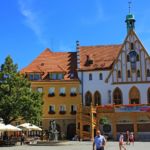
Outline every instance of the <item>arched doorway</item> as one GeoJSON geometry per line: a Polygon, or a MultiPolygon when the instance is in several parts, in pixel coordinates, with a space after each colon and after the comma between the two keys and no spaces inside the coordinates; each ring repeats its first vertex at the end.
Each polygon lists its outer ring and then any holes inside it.
{"type": "Polygon", "coordinates": [[[118,104],[123,104],[122,99],[122,92],[121,91],[118,87],[114,90],[113,95],[113,104],[117,105],[118,104]]]}
{"type": "Polygon", "coordinates": [[[99,92],[97,90],[94,94],[94,105],[96,106],[97,105],[101,105],[101,96],[99,92]]]}
{"type": "Polygon", "coordinates": [[[147,93],[147,103],[150,104],[150,88],[149,86],[147,93]]]}
{"type": "Polygon", "coordinates": [[[135,87],[133,87],[130,89],[129,96],[129,103],[132,104],[140,104],[140,94],[139,90],[135,87]]]}
{"type": "Polygon", "coordinates": [[[85,95],[85,106],[90,106],[92,101],[92,94],[88,91],[85,95]]]}
{"type": "Polygon", "coordinates": [[[72,140],[72,139],[76,134],[76,124],[72,123],[68,125],[67,128],[67,138],[68,140],[72,140]]]}

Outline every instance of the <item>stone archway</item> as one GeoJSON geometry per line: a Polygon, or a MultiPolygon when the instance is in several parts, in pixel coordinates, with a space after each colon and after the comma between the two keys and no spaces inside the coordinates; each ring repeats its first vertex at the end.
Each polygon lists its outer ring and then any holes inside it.
{"type": "Polygon", "coordinates": [[[67,129],[67,138],[68,140],[72,140],[72,139],[76,134],[76,124],[72,123],[70,124],[68,124],[67,129]]]}
{"type": "Polygon", "coordinates": [[[132,104],[140,104],[140,93],[137,87],[132,87],[129,92],[129,103],[132,104]]]}

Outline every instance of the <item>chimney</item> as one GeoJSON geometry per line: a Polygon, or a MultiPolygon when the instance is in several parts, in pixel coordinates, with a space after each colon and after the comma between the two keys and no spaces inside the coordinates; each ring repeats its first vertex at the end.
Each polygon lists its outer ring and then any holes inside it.
{"type": "Polygon", "coordinates": [[[77,58],[77,69],[81,68],[80,67],[80,45],[79,41],[76,41],[76,46],[77,58]]]}

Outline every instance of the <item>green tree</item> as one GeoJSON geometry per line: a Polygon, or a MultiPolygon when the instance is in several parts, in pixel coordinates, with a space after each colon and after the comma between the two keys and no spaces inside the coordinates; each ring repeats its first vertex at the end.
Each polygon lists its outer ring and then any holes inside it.
{"type": "Polygon", "coordinates": [[[99,122],[102,126],[103,125],[109,124],[108,118],[106,117],[102,117],[99,122]]]}
{"type": "Polygon", "coordinates": [[[35,122],[40,121],[42,113],[42,105],[43,103],[42,98],[42,94],[38,92],[31,90],[31,85],[26,78],[17,71],[17,67],[18,68],[16,64],[13,64],[13,61],[9,55],[5,60],[4,64],[1,65],[0,72],[0,118],[2,118],[5,124],[8,124],[15,120],[20,119],[24,120],[28,122],[32,122],[37,123],[35,122]]]}

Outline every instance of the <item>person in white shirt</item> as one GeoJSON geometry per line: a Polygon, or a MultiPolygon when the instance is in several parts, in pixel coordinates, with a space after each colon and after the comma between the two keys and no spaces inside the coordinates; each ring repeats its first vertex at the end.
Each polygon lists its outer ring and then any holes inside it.
{"type": "Polygon", "coordinates": [[[122,133],[120,133],[119,140],[119,149],[122,150],[122,148],[125,150],[126,150],[125,146],[124,145],[124,137],[122,133]]]}

